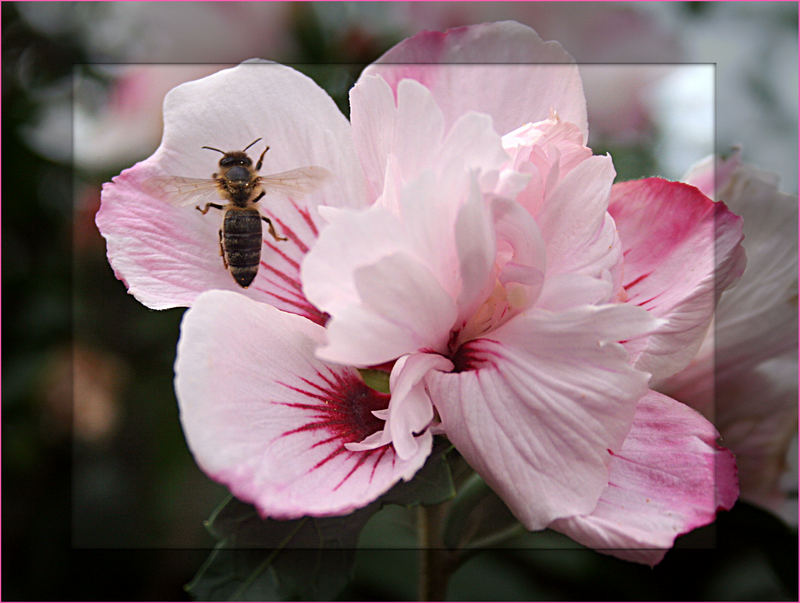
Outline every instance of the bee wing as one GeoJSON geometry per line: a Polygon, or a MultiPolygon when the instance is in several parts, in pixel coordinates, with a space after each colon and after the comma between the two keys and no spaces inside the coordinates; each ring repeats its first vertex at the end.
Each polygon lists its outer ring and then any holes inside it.
{"type": "Polygon", "coordinates": [[[266,192],[277,192],[287,194],[303,195],[311,192],[321,185],[325,180],[331,177],[331,173],[326,169],[319,166],[308,166],[260,177],[260,182],[266,192]]]}
{"type": "Polygon", "coordinates": [[[216,181],[212,179],[182,177],[176,176],[156,176],[149,179],[144,183],[143,187],[146,192],[175,206],[181,207],[192,205],[201,205],[207,202],[219,201],[221,197],[216,181]]]}

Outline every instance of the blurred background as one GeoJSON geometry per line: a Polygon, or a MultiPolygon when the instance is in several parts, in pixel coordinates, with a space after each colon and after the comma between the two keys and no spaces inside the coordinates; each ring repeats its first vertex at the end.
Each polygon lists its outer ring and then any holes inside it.
{"type": "MultiPolygon", "coordinates": [[[[557,39],[580,63],[589,110],[590,144],[595,153],[611,152],[620,180],[657,175],[677,180],[703,156],[742,144],[742,160],[779,175],[781,190],[797,195],[797,5],[793,3],[213,3],[6,3],[2,4],[3,201],[2,206],[2,478],[3,600],[187,600],[184,588],[215,544],[201,524],[227,493],[198,470],[183,440],[172,388],[172,366],[182,310],[151,311],[128,296],[106,261],[104,243],[94,224],[102,183],[153,152],[160,142],[162,97],[171,87],[255,56],[294,65],[315,79],[347,114],[347,92],[362,68],[398,41],[419,31],[510,18],[532,26],[545,39],[557,39]]],[[[545,539],[478,554],[455,573],[448,597],[466,600],[797,600],[797,515],[795,509],[780,516],[742,502],[711,527],[688,536],[653,570],[545,539]],[[696,548],[713,537],[716,548],[696,548]]],[[[415,551],[400,549],[358,556],[354,583],[341,595],[343,599],[402,600],[415,598],[415,551]]],[[[386,540],[403,520],[392,516],[370,530],[386,540]]]]}

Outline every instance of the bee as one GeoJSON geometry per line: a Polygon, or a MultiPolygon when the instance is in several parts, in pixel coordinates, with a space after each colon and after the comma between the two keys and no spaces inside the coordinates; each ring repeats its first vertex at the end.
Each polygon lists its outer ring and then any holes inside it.
{"type": "Polygon", "coordinates": [[[224,151],[207,145],[201,148],[222,153],[217,170],[210,179],[203,179],[172,176],[152,178],[147,187],[149,191],[164,196],[174,206],[187,206],[197,202],[195,209],[204,215],[212,208],[225,212],[219,234],[219,246],[224,265],[241,288],[248,288],[257,274],[260,263],[262,240],[262,221],[266,223],[269,233],[275,241],[285,241],[287,237],[279,236],[269,218],[261,214],[256,204],[269,192],[296,195],[307,194],[316,188],[331,174],[320,166],[307,166],[265,176],[259,175],[265,155],[270,148],[266,146],[254,166],[246,151],[262,139],[258,138],[240,151],[224,151]]]}

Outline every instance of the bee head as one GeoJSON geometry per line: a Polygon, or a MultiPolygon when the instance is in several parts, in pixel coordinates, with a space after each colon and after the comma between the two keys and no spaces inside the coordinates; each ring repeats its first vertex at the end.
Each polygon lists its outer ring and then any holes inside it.
{"type": "Polygon", "coordinates": [[[201,148],[215,151],[220,153],[224,156],[219,161],[219,167],[226,167],[241,166],[249,168],[252,164],[252,160],[247,156],[246,151],[262,138],[258,138],[245,147],[242,151],[231,151],[225,152],[217,148],[208,146],[204,146],[201,148]]]}
{"type": "Polygon", "coordinates": [[[250,167],[252,163],[251,159],[242,151],[226,152],[219,162],[219,167],[228,167],[237,166],[250,167]]]}

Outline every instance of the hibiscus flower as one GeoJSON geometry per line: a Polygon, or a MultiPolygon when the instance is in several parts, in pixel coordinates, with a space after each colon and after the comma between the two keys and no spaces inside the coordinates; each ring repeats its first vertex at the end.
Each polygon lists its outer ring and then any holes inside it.
{"type": "Polygon", "coordinates": [[[712,318],[719,288],[731,285],[742,272],[741,220],[688,185],[655,179],[629,183],[612,194],[613,162],[588,150],[585,105],[577,68],[558,44],[542,41],[530,28],[508,22],[420,34],[396,46],[364,71],[351,92],[351,122],[347,123],[324,92],[304,76],[276,64],[250,63],[174,89],[165,100],[165,137],[155,154],[106,185],[98,224],[108,242],[110,262],[131,293],[151,308],[192,305],[184,320],[176,365],[176,390],[187,440],[200,466],[266,515],[284,517],[343,513],[370,502],[398,480],[410,478],[429,454],[433,433],[444,433],[528,529],[556,528],[583,543],[631,559],[655,564],[678,535],[712,521],[718,508],[730,508],[738,493],[732,455],[716,445],[717,432],[699,413],[649,388],[651,376],[665,377],[682,369],[696,352],[712,318]],[[202,145],[238,149],[264,135],[276,155],[268,171],[318,164],[334,174],[333,181],[305,200],[289,197],[266,200],[263,211],[289,240],[285,244],[265,239],[259,273],[250,289],[239,289],[214,253],[219,222],[148,192],[147,180],[162,174],[208,178],[209,162],[202,145]],[[351,367],[382,367],[389,372],[391,397],[369,390],[351,367]]]}
{"type": "Polygon", "coordinates": [[[722,199],[743,218],[748,260],[746,271],[737,287],[723,294],[714,317],[714,328],[709,329],[697,354],[685,369],[657,384],[659,390],[697,409],[717,425],[727,446],[736,454],[742,499],[773,511],[793,525],[797,525],[797,465],[796,461],[797,413],[797,198],[779,191],[777,176],[741,163],[740,152],[736,151],[725,160],[709,157],[691,167],[684,179],[712,198],[722,199]]]}

